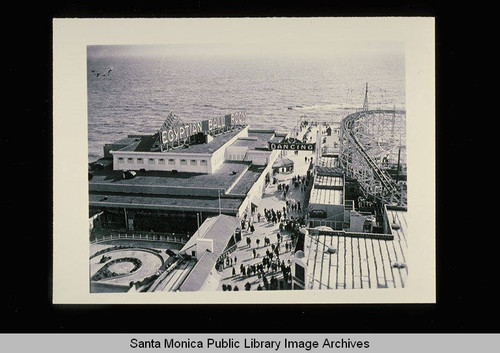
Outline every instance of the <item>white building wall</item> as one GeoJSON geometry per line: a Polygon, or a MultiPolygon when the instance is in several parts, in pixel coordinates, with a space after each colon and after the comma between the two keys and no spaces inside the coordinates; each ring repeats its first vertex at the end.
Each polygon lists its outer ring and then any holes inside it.
{"type": "Polygon", "coordinates": [[[143,169],[147,171],[169,171],[176,170],[180,172],[206,173],[210,174],[216,171],[226,160],[226,149],[235,141],[239,138],[248,136],[248,128],[247,126],[227,142],[223,146],[213,153],[177,153],[173,151],[163,152],[147,152],[125,151],[111,151],[113,158],[113,170],[139,170],[143,169]]]}
{"type": "Polygon", "coordinates": [[[226,149],[225,158],[226,160],[231,161],[242,161],[244,160],[248,150],[248,146],[230,146],[226,149]]]}
{"type": "Polygon", "coordinates": [[[271,153],[262,151],[257,151],[253,150],[255,151],[248,151],[247,156],[247,160],[251,161],[253,165],[257,165],[262,166],[267,165],[269,161],[271,153]]]}
{"type": "Polygon", "coordinates": [[[213,239],[210,239],[198,238],[196,242],[196,257],[198,260],[200,256],[207,250],[211,252],[213,252],[214,251],[213,246],[213,239]]]}
{"type": "Polygon", "coordinates": [[[117,151],[113,151],[113,170],[139,170],[143,169],[147,171],[169,171],[176,170],[182,172],[211,173],[212,160],[213,156],[209,154],[199,154],[177,153],[168,152],[168,153],[117,151]]]}
{"type": "Polygon", "coordinates": [[[212,155],[212,167],[211,165],[212,170],[211,173],[215,172],[226,160],[227,150],[237,139],[243,137],[247,137],[248,135],[248,126],[247,126],[227,142],[212,155]]]}

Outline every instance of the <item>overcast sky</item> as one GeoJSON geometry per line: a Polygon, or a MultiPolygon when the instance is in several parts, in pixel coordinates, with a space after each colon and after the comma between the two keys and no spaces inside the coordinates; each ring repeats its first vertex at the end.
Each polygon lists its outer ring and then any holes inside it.
{"type": "Polygon", "coordinates": [[[271,44],[267,43],[257,44],[190,44],[152,45],[121,45],[89,46],[88,51],[89,57],[94,57],[114,55],[161,56],[193,55],[208,56],[271,56],[275,55],[290,56],[312,56],[316,57],[323,56],[329,57],[347,54],[371,54],[375,55],[380,53],[387,54],[403,54],[404,52],[401,43],[392,43],[371,42],[355,43],[352,42],[348,43],[302,43],[299,45],[281,43],[271,44]]]}
{"type": "Polygon", "coordinates": [[[90,47],[88,54],[93,56],[119,53],[131,55],[225,55],[271,55],[275,53],[281,55],[324,55],[328,56],[343,53],[364,52],[368,53],[385,52],[404,53],[404,47],[398,29],[400,24],[398,20],[378,19],[354,20],[346,18],[273,18],[257,19],[243,18],[239,19],[232,18],[228,19],[154,19],[127,21],[118,19],[103,21],[97,28],[106,33],[106,39],[96,45],[125,45],[129,47],[90,47]]]}

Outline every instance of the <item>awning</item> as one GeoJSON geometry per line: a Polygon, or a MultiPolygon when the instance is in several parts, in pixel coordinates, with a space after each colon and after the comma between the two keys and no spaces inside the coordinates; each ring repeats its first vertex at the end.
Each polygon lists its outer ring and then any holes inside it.
{"type": "Polygon", "coordinates": [[[280,157],[274,162],[272,167],[275,168],[293,167],[294,163],[292,160],[285,157],[280,157]]]}

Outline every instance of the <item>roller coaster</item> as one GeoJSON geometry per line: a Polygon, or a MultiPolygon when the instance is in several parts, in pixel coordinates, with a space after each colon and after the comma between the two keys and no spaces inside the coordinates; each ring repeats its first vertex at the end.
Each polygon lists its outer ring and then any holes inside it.
{"type": "Polygon", "coordinates": [[[366,198],[386,204],[403,207],[407,207],[406,164],[406,110],[368,110],[367,95],[366,95],[363,110],[351,114],[343,118],[341,125],[341,147],[340,162],[348,178],[356,179],[366,198]]]}

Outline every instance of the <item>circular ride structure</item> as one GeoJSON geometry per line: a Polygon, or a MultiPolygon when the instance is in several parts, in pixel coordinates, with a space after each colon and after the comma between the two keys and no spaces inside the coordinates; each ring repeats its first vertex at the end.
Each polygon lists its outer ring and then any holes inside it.
{"type": "Polygon", "coordinates": [[[340,162],[348,178],[356,179],[366,198],[380,201],[386,204],[407,207],[406,169],[406,110],[372,110],[364,109],[343,118],[341,125],[341,147],[340,162]]]}
{"type": "Polygon", "coordinates": [[[100,253],[99,256],[92,256],[90,259],[90,278],[91,282],[105,283],[109,285],[127,286],[132,282],[141,281],[154,274],[160,269],[164,262],[162,256],[149,249],[135,248],[123,248],[117,249],[111,248],[107,251],[100,253]]]}

